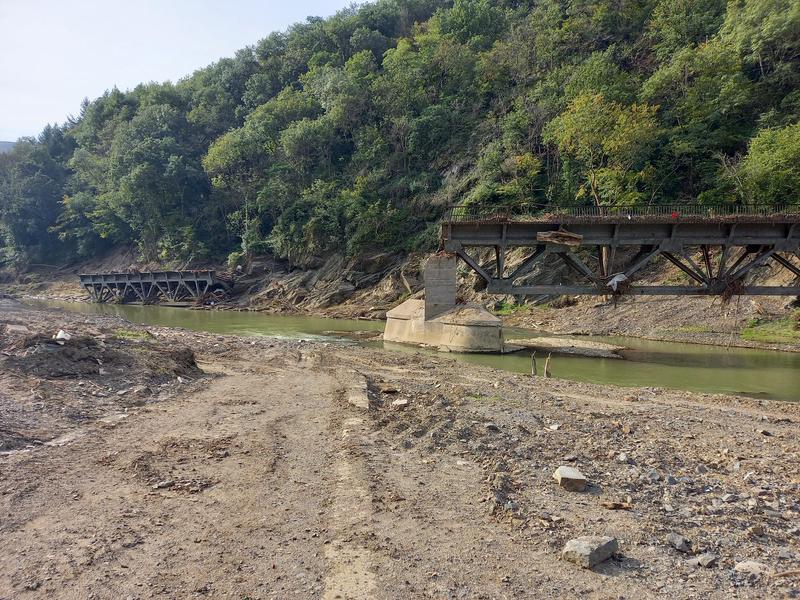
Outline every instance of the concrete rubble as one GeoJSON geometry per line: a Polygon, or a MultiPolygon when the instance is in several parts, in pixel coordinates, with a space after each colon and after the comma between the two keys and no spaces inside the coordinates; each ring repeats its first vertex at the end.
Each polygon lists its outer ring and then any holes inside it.
{"type": "Polygon", "coordinates": [[[566,466],[560,466],[554,471],[553,476],[559,486],[568,491],[582,492],[586,490],[587,485],[587,481],[584,475],[574,467],[566,466]]]}
{"type": "Polygon", "coordinates": [[[607,536],[583,536],[568,541],[562,552],[562,559],[572,562],[582,567],[590,569],[610,558],[619,549],[618,542],[615,538],[607,536]]]}

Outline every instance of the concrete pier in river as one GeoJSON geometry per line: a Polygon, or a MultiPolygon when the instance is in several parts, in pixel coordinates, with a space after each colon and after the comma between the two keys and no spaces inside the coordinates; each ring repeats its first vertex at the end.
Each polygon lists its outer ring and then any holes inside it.
{"type": "Polygon", "coordinates": [[[425,299],[409,299],[388,312],[384,336],[385,341],[409,343],[435,347],[445,351],[472,352],[503,352],[502,321],[478,304],[457,304],[457,281],[456,274],[457,258],[454,254],[440,253],[429,258],[424,271],[425,299]]]}

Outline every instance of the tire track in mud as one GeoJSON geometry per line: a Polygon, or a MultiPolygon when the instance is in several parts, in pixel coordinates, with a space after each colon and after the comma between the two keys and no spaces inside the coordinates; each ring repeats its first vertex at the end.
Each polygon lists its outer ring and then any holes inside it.
{"type": "Polygon", "coordinates": [[[334,468],[335,480],[332,492],[330,510],[332,541],[325,548],[326,570],[324,600],[366,600],[378,597],[378,583],[374,573],[376,558],[364,542],[372,528],[373,511],[368,472],[363,447],[368,427],[368,418],[366,414],[362,417],[348,417],[340,425],[340,445],[334,457],[334,468]]]}

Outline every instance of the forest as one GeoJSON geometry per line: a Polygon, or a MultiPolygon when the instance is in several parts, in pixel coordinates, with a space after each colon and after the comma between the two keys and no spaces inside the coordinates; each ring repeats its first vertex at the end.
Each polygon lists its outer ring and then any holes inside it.
{"type": "Polygon", "coordinates": [[[800,185],[800,1],[788,0],[379,0],[345,9],[328,19],[312,18],[276,33],[176,82],[143,83],[131,90],[111,89],[99,98],[84,101],[79,114],[62,124],[48,125],[36,138],[24,138],[0,158],[0,262],[15,264],[55,263],[101,255],[119,247],[135,247],[143,261],[226,261],[232,265],[268,253],[299,267],[332,252],[355,255],[377,249],[404,252],[436,248],[438,219],[447,205],[458,202],[541,206],[582,203],[600,206],[687,202],[712,203],[797,202],[800,185]]]}

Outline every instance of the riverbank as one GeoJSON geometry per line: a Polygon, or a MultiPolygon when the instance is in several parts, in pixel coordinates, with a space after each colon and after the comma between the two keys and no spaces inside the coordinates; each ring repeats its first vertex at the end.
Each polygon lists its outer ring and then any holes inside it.
{"type": "Polygon", "coordinates": [[[133,325],[115,318],[32,310],[6,303],[0,313],[3,328],[0,381],[3,455],[0,459],[3,552],[0,591],[12,598],[111,593],[139,597],[236,594],[252,597],[530,597],[533,589],[538,597],[777,597],[799,588],[799,405],[647,388],[627,389],[516,375],[480,366],[459,368],[446,356],[385,352],[340,344],[239,337],[133,325]],[[611,535],[618,539],[620,552],[591,571],[559,559],[566,540],[585,535],[611,535]],[[80,340],[100,340],[104,349],[82,342],[79,374],[35,370],[38,355],[59,356],[73,345],[44,342],[60,328],[80,340]],[[553,482],[552,473],[559,466],[575,466],[588,478],[587,492],[569,492],[553,482]],[[666,539],[672,532],[690,539],[689,553],[675,549],[666,539]],[[706,552],[715,555],[710,567],[697,566],[692,559],[706,552]],[[183,348],[191,348],[196,366],[186,360],[183,348]]]}
{"type": "MultiPolygon", "coordinates": [[[[517,305],[509,298],[490,296],[474,290],[474,276],[463,273],[459,294],[465,300],[482,304],[496,311],[506,327],[516,327],[561,335],[623,336],[653,340],[727,347],[755,348],[800,353],[800,307],[792,306],[792,297],[738,297],[725,304],[717,297],[624,297],[615,302],[592,297],[561,297],[541,304],[517,305]]],[[[214,308],[263,312],[271,314],[293,314],[350,319],[383,320],[387,311],[414,294],[422,294],[421,256],[402,257],[381,254],[348,262],[334,256],[316,269],[296,272],[273,260],[265,259],[253,265],[252,272],[238,280],[231,300],[214,308]]],[[[130,254],[120,254],[100,261],[54,271],[45,269],[31,272],[0,285],[0,292],[17,298],[85,302],[89,299],[77,280],[77,272],[84,270],[123,269],[134,257],[130,254]]],[[[668,272],[650,274],[652,281],[675,275],[668,272]]]]}

